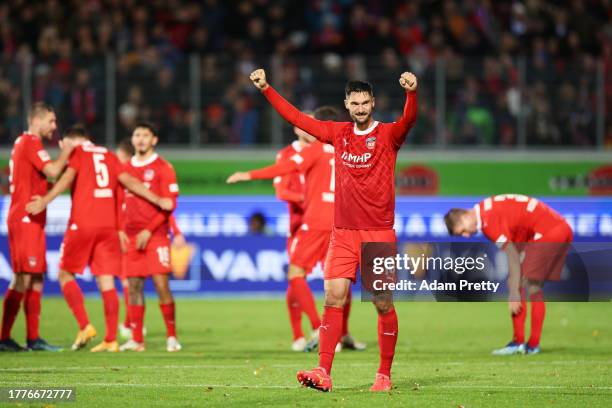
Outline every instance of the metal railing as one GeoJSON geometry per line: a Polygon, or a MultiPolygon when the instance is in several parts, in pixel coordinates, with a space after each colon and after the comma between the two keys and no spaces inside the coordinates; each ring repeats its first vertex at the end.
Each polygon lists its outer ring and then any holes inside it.
{"type": "Polygon", "coordinates": [[[276,56],[232,59],[226,56],[193,54],[178,60],[172,68],[162,66],[153,55],[107,55],[85,60],[45,61],[26,55],[14,61],[0,62],[0,146],[8,146],[25,126],[25,112],[33,101],[44,100],[56,108],[61,129],[79,121],[90,128],[99,143],[114,145],[120,139],[129,136],[132,127],[138,120],[150,120],[159,127],[162,144],[195,148],[213,145],[222,147],[243,146],[277,147],[293,139],[292,129],[270,107],[249,82],[248,73],[259,66],[266,69],[271,83],[288,99],[301,109],[311,110],[321,105],[334,105],[345,115],[343,105],[345,80],[366,79],[374,85],[376,100],[375,118],[391,122],[402,112],[404,95],[398,84],[399,74],[408,69],[419,77],[419,118],[407,141],[411,145],[437,149],[460,147],[499,147],[512,150],[539,146],[582,147],[599,150],[611,145],[610,124],[605,121],[611,107],[605,90],[611,85],[603,61],[586,55],[573,60],[555,61],[518,57],[513,59],[495,57],[438,59],[416,58],[405,60],[384,52],[379,56],[340,56],[332,54],[284,58],[276,56]]]}

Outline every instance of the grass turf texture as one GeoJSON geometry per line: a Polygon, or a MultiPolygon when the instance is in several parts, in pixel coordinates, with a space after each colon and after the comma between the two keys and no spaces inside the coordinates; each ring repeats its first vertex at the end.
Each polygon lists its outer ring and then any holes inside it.
{"type": "MultiPolygon", "coordinates": [[[[612,407],[612,305],[608,303],[583,303],[548,304],[541,355],[498,357],[490,356],[491,349],[504,345],[511,337],[506,303],[473,304],[405,303],[397,305],[400,324],[400,332],[393,371],[394,390],[390,393],[372,394],[368,392],[378,365],[375,312],[370,304],[355,302],[350,324],[352,333],[369,344],[366,352],[344,351],[336,355],[333,374],[335,388],[331,394],[299,388],[295,376],[297,369],[316,367],[317,355],[289,352],[290,336],[285,305],[282,300],[213,300],[179,299],[177,303],[179,336],[184,348],[180,353],[165,353],[165,333],[156,300],[150,298],[146,314],[147,351],[143,353],[93,354],[88,351],[53,353],[0,353],[0,387],[77,387],[77,403],[65,405],[94,407],[125,406],[303,406],[375,406],[518,407],[567,406],[612,407]]],[[[76,332],[76,325],[62,298],[48,298],[44,300],[41,333],[48,341],[69,347],[76,332]]],[[[101,303],[96,298],[86,300],[90,316],[99,332],[104,330],[101,303]]],[[[23,317],[21,313],[13,335],[21,342],[24,336],[23,317]]]]}

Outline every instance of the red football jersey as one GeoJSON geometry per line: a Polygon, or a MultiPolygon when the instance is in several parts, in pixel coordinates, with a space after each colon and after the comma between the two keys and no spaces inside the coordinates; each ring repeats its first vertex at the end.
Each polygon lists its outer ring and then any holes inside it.
{"type": "Polygon", "coordinates": [[[75,148],[68,162],[68,166],[76,171],[76,178],[72,187],[72,204],[69,225],[70,229],[83,228],[117,228],[118,191],[121,187],[119,185],[118,176],[122,171],[121,166],[115,154],[104,147],[95,145],[89,141],[75,148]]]}
{"type": "MultiPolygon", "coordinates": [[[[156,154],[154,154],[145,161],[139,161],[134,156],[129,163],[125,165],[125,169],[128,173],[137,178],[154,193],[161,197],[169,197],[175,200],[175,206],[179,191],[174,168],[171,164],[156,154]]],[[[168,213],[144,199],[136,196],[127,191],[125,200],[126,202],[126,233],[129,235],[135,235],[147,227],[151,221],[161,214],[165,215],[165,221],[151,232],[154,235],[167,236],[169,232],[168,213]]]]}
{"type": "Polygon", "coordinates": [[[482,201],[475,207],[481,230],[486,237],[497,244],[500,248],[504,248],[508,242],[519,243],[538,241],[546,242],[546,233],[560,224],[566,222],[560,214],[539,200],[524,195],[514,194],[505,194],[490,197],[482,201]]]}
{"type": "MultiPolygon", "coordinates": [[[[289,227],[290,235],[293,235],[298,230],[302,223],[304,214],[303,201],[305,192],[304,183],[304,175],[296,171],[282,176],[278,176],[274,178],[273,183],[276,192],[276,196],[280,199],[287,202],[288,206],[289,220],[289,227]]],[[[290,159],[294,155],[304,149],[298,141],[294,142],[280,150],[276,157],[276,163],[281,163],[290,159]]]]}
{"type": "Polygon", "coordinates": [[[338,228],[369,230],[392,229],[394,224],[395,195],[394,176],[397,152],[403,143],[408,132],[415,122],[417,110],[416,92],[407,92],[403,114],[397,122],[387,123],[373,122],[369,129],[359,131],[353,122],[320,121],[303,114],[277,93],[272,87],[268,87],[263,93],[273,106],[285,120],[316,137],[322,142],[332,144],[335,148],[335,208],[334,225],[338,228]]]}
{"type": "Polygon", "coordinates": [[[334,192],[335,188],[334,167],[334,150],[333,146],[316,141],[305,147],[300,152],[293,155],[288,162],[283,162],[261,169],[249,172],[252,179],[269,178],[295,170],[302,172],[305,178],[305,185],[304,216],[303,223],[308,229],[319,230],[331,230],[333,225],[334,211],[334,192]]]}
{"type": "Polygon", "coordinates": [[[46,210],[37,215],[29,215],[24,208],[34,195],[44,196],[48,190],[48,184],[47,179],[42,170],[46,164],[50,162],[50,158],[43,146],[41,139],[34,135],[24,133],[17,138],[14,144],[9,163],[10,171],[9,180],[10,184],[11,202],[7,220],[10,224],[12,222],[29,221],[45,225],[46,219],[46,210]]]}

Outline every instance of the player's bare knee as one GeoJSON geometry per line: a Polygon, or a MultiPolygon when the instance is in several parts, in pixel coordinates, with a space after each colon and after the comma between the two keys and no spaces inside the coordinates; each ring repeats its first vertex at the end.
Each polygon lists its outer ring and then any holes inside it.
{"type": "Polygon", "coordinates": [[[296,278],[305,277],[306,273],[304,269],[299,267],[295,265],[290,265],[288,270],[287,279],[290,280],[296,278]]]}
{"type": "Polygon", "coordinates": [[[393,302],[392,295],[387,292],[380,292],[374,294],[372,299],[372,303],[373,303],[378,313],[381,314],[387,313],[393,306],[393,302]]]}
{"type": "Polygon", "coordinates": [[[62,287],[67,283],[72,280],[74,280],[74,275],[67,271],[62,270],[60,269],[58,273],[58,280],[60,284],[62,287]]]}
{"type": "Polygon", "coordinates": [[[531,279],[527,281],[526,288],[529,296],[533,295],[537,293],[542,290],[543,286],[543,282],[538,280],[531,280],[531,279]]]}
{"type": "Polygon", "coordinates": [[[38,275],[33,275],[30,277],[30,281],[28,286],[29,288],[30,289],[38,292],[42,292],[44,284],[44,278],[42,274],[38,275]]]}
{"type": "Polygon", "coordinates": [[[26,291],[30,283],[30,275],[23,273],[17,273],[13,275],[13,278],[9,286],[9,288],[18,292],[23,293],[26,291]]]}

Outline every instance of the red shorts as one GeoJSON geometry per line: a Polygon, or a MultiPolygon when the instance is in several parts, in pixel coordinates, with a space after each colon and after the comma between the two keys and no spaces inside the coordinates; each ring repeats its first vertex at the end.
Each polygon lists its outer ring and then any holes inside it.
{"type": "Polygon", "coordinates": [[[8,223],[8,237],[12,268],[15,273],[22,273],[20,272],[41,274],[47,271],[46,254],[46,243],[45,238],[44,225],[31,222],[20,222],[8,223]]]}
{"type": "Polygon", "coordinates": [[[65,234],[63,242],[60,249],[60,269],[76,274],[81,274],[88,264],[94,276],[106,275],[119,276],[121,272],[120,256],[121,256],[118,233],[116,229],[112,228],[81,228],[74,230],[68,229],[65,234]]]}
{"type": "Polygon", "coordinates": [[[359,265],[361,256],[361,244],[365,242],[387,242],[394,243],[397,241],[394,229],[384,230],[356,230],[336,228],[334,227],[332,231],[329,248],[324,268],[324,280],[343,278],[351,279],[355,283],[357,267],[359,265]]]}
{"type": "Polygon", "coordinates": [[[289,250],[289,255],[290,263],[303,269],[309,274],[313,267],[319,262],[324,263],[329,246],[331,231],[302,229],[301,227],[296,233],[291,243],[289,250]]]}
{"type": "Polygon", "coordinates": [[[135,244],[136,240],[136,236],[129,236],[129,241],[128,252],[124,254],[125,262],[124,276],[127,278],[132,277],[148,277],[159,274],[166,274],[171,272],[170,253],[170,239],[166,236],[152,236],[149,241],[144,251],[137,250],[135,244]]]}
{"type": "Polygon", "coordinates": [[[573,238],[573,234],[571,228],[565,222],[545,233],[537,240],[533,240],[525,245],[523,261],[521,265],[521,272],[523,276],[528,279],[540,281],[559,281],[566,257],[571,245],[573,238]]]}

